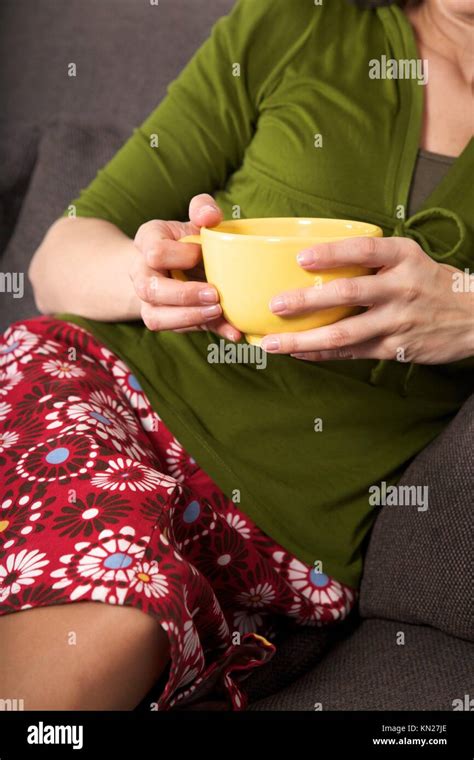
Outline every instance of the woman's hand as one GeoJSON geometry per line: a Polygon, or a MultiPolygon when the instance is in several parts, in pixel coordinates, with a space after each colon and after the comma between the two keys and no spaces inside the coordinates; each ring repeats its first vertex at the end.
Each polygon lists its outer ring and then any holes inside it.
{"type": "Polygon", "coordinates": [[[141,316],[146,326],[153,331],[171,330],[179,332],[200,329],[209,329],[231,340],[238,340],[242,335],[222,317],[222,310],[216,288],[206,282],[202,263],[201,248],[198,244],[177,242],[185,235],[198,234],[201,226],[216,226],[222,219],[222,213],[210,195],[202,194],[191,199],[189,210],[190,221],[185,223],[174,221],[153,220],[142,225],[135,236],[136,256],[130,272],[130,276],[139,299],[141,316]],[[191,270],[193,279],[185,282],[171,279],[170,269],[191,270]]]}
{"type": "Polygon", "coordinates": [[[285,292],[273,298],[270,307],[276,315],[290,316],[343,304],[367,307],[366,311],[329,325],[306,331],[268,335],[263,339],[262,348],[272,353],[289,353],[299,358],[317,361],[340,359],[386,359],[428,364],[448,363],[474,355],[474,292],[457,292],[453,285],[453,274],[460,272],[453,267],[435,262],[411,239],[401,237],[379,238],[348,238],[339,242],[322,243],[298,254],[298,263],[308,271],[358,264],[378,270],[376,274],[346,279],[337,279],[323,285],[285,292]]]}

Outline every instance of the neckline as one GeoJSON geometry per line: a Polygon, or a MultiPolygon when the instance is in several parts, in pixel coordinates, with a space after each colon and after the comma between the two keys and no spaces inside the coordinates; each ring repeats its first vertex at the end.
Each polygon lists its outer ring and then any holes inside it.
{"type": "Polygon", "coordinates": [[[420,157],[428,160],[449,165],[451,165],[457,160],[458,156],[449,156],[445,154],[436,153],[419,147],[418,153],[420,157]]]}
{"type": "MultiPolygon", "coordinates": [[[[398,140],[394,140],[394,148],[388,170],[386,191],[392,199],[392,215],[396,215],[401,205],[405,214],[408,207],[408,201],[419,153],[425,149],[420,148],[425,100],[424,89],[425,85],[420,85],[413,79],[397,79],[403,105],[399,109],[396,127],[398,131],[398,140]]],[[[395,57],[419,60],[420,56],[414,30],[402,9],[395,5],[377,7],[376,12],[387,32],[394,49],[395,57]]],[[[445,175],[421,205],[420,210],[436,205],[452,185],[463,169],[466,157],[474,146],[474,138],[471,138],[458,156],[453,158],[445,175]]]]}

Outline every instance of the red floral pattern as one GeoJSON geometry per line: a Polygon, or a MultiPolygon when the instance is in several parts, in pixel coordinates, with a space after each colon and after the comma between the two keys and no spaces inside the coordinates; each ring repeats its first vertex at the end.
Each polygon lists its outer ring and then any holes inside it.
{"type": "Polygon", "coordinates": [[[322,625],[343,619],[355,602],[355,591],[299,561],[257,527],[244,512],[228,499],[189,455],[152,408],[128,366],[82,328],[46,316],[12,325],[0,340],[0,466],[2,489],[0,512],[0,613],[82,600],[134,606],[155,617],[169,636],[171,659],[167,683],[155,699],[159,710],[168,710],[211,693],[224,696],[233,710],[245,709],[246,695],[241,683],[250,670],[270,660],[276,649],[272,642],[282,617],[298,625],[322,625]]]}

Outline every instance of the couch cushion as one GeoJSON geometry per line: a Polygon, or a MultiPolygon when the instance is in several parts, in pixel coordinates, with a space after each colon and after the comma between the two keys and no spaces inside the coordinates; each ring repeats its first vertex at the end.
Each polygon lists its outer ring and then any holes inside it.
{"type": "Polygon", "coordinates": [[[317,709],[342,711],[347,710],[432,710],[439,711],[454,710],[453,700],[464,700],[466,694],[471,694],[474,680],[474,645],[427,627],[415,626],[388,621],[365,620],[351,636],[336,645],[313,670],[282,691],[250,705],[249,710],[313,711],[317,709]],[[404,632],[405,644],[398,644],[400,632],[404,632]]]}
{"type": "Polygon", "coordinates": [[[335,644],[349,637],[359,624],[359,617],[353,613],[346,621],[331,626],[317,627],[302,627],[285,631],[283,622],[283,632],[275,642],[277,650],[274,656],[268,663],[252,672],[243,683],[246,692],[250,703],[264,698],[278,692],[297,680],[320,662],[335,644]]]}
{"type": "MultiPolygon", "coordinates": [[[[32,173],[36,158],[40,131],[36,125],[30,123],[14,124],[0,123],[0,257],[13,232],[32,173]]],[[[2,260],[2,271],[6,270],[2,260]]]]}
{"type": "MultiPolygon", "coordinates": [[[[0,317],[0,329],[5,329],[10,322],[37,314],[32,291],[26,275],[31,257],[49,227],[62,213],[72,198],[94,178],[98,168],[108,161],[129,135],[126,127],[81,123],[74,123],[52,120],[43,130],[36,151],[36,161],[14,230],[2,256],[2,271],[24,272],[25,296],[19,300],[8,294],[2,300],[2,311],[0,317]]],[[[17,176],[21,176],[25,172],[14,172],[13,166],[10,172],[12,182],[9,193],[4,191],[5,204],[7,196],[11,207],[15,200],[15,188],[19,185],[12,180],[17,176]]],[[[17,139],[11,134],[10,139],[11,150],[3,143],[7,153],[14,152],[18,157],[18,167],[25,165],[26,157],[19,154],[17,139]]]]}
{"type": "Polygon", "coordinates": [[[474,606],[472,602],[472,571],[473,549],[472,512],[474,500],[474,469],[472,465],[472,455],[474,448],[474,396],[472,396],[444,432],[413,461],[400,482],[407,485],[428,485],[428,510],[419,512],[416,507],[385,506],[377,520],[373,530],[367,555],[361,589],[360,609],[362,617],[377,617],[431,625],[439,629],[470,640],[474,639],[474,606]]]}
{"type": "Polygon", "coordinates": [[[1,0],[0,5],[0,91],[2,95],[1,119],[17,124],[25,119],[41,124],[53,116],[104,123],[126,122],[131,127],[139,124],[158,103],[165,93],[167,84],[177,75],[199,45],[204,41],[217,18],[230,10],[236,0],[160,0],[159,5],[151,5],[149,0],[44,0],[1,0]],[[76,63],[76,77],[68,76],[69,63],[76,63]]]}

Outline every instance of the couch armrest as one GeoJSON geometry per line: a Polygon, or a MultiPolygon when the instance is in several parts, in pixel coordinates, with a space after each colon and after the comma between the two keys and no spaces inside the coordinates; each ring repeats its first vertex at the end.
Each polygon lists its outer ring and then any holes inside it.
{"type": "Polygon", "coordinates": [[[472,597],[472,509],[474,502],[474,469],[472,459],[474,448],[474,394],[468,400],[444,432],[416,457],[399,483],[408,486],[426,486],[428,490],[428,507],[424,512],[413,506],[384,506],[376,521],[370,540],[361,587],[360,610],[362,617],[371,618],[376,617],[425,624],[466,639],[474,639],[474,610],[469,601],[472,597]]]}

